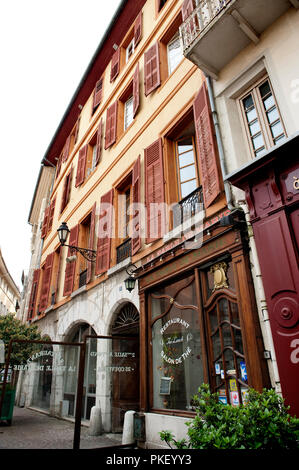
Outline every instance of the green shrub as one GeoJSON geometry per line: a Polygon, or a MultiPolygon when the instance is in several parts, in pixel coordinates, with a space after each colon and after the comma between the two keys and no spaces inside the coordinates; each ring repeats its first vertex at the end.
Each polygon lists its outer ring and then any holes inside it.
{"type": "Polygon", "coordinates": [[[176,441],[171,431],[163,431],[159,433],[161,440],[166,442],[170,447],[174,446],[181,449],[187,448],[200,449],[253,449],[268,450],[280,448],[288,450],[299,448],[299,419],[288,415],[288,409],[284,404],[284,400],[272,390],[265,390],[261,393],[249,388],[247,404],[238,406],[225,405],[219,402],[217,393],[210,393],[209,386],[204,383],[198,390],[198,394],[193,397],[193,402],[196,409],[196,416],[187,423],[188,429],[188,440],[176,441]]]}

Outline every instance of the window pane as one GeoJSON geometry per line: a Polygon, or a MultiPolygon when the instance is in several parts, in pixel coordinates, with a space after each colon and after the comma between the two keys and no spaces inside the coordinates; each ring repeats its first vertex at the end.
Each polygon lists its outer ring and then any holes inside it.
{"type": "Polygon", "coordinates": [[[284,134],[280,136],[274,140],[274,142],[275,144],[280,141],[284,139],[285,139],[285,135],[284,134]]]}
{"type": "Polygon", "coordinates": [[[264,105],[264,106],[266,110],[269,109],[275,105],[274,97],[271,95],[263,101],[264,105]]]}
{"type": "Polygon", "coordinates": [[[262,136],[261,134],[257,136],[252,139],[252,141],[254,149],[258,149],[264,145],[264,141],[262,136]]]}
{"type": "Polygon", "coordinates": [[[272,111],[267,112],[267,117],[270,124],[274,122],[278,119],[279,119],[279,114],[277,109],[276,107],[271,110],[272,111]]]}
{"type": "Polygon", "coordinates": [[[257,113],[255,108],[253,108],[253,109],[247,112],[246,115],[247,121],[250,122],[257,118],[257,113]]]}
{"type": "Polygon", "coordinates": [[[171,74],[177,66],[181,61],[183,57],[183,54],[180,39],[181,38],[177,37],[171,41],[170,42],[167,47],[168,55],[169,74],[171,74]]]}
{"type": "Polygon", "coordinates": [[[130,124],[132,123],[133,119],[133,97],[131,97],[125,104],[125,110],[124,125],[124,129],[127,129],[130,124]]]}
{"type": "Polygon", "coordinates": [[[266,96],[267,94],[271,92],[270,86],[268,81],[267,81],[264,83],[259,87],[260,91],[262,97],[266,96]]]}
{"type": "Polygon", "coordinates": [[[252,107],[254,106],[252,95],[250,95],[244,99],[243,100],[243,104],[245,111],[246,111],[252,107]]]}
{"type": "Polygon", "coordinates": [[[197,185],[196,180],[193,180],[186,183],[181,184],[181,197],[183,198],[190,194],[190,193],[196,189],[197,185]]]}
{"type": "Polygon", "coordinates": [[[178,142],[178,153],[180,154],[187,151],[192,150],[193,150],[193,145],[192,140],[191,138],[187,138],[178,142]]]}
{"type": "Polygon", "coordinates": [[[183,154],[179,156],[179,164],[180,168],[190,164],[194,163],[194,157],[193,148],[191,151],[183,154]]]}
{"type": "Polygon", "coordinates": [[[281,134],[283,134],[283,128],[281,123],[280,121],[275,124],[271,126],[271,131],[274,138],[280,135],[281,134]]]}
{"type": "Polygon", "coordinates": [[[261,155],[265,150],[265,149],[263,146],[261,149],[256,152],[255,153],[256,158],[257,157],[261,155]]]}
{"type": "Polygon", "coordinates": [[[181,169],[180,170],[180,178],[181,182],[183,182],[192,179],[196,177],[195,166],[194,164],[181,169]]]}
{"type": "Polygon", "coordinates": [[[254,123],[249,125],[250,134],[253,136],[254,135],[258,133],[259,131],[260,133],[260,126],[258,121],[257,119],[254,123]]]}

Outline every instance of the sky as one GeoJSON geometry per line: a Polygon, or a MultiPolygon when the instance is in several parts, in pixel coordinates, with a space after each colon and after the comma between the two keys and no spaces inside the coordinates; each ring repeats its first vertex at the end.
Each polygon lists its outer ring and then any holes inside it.
{"type": "Polygon", "coordinates": [[[121,0],[0,0],[0,137],[1,141],[0,156],[0,245],[3,257],[9,272],[20,289],[22,271],[28,273],[30,257],[31,226],[27,223],[34,191],[42,159],[64,113],[85,71],[121,0]]]}

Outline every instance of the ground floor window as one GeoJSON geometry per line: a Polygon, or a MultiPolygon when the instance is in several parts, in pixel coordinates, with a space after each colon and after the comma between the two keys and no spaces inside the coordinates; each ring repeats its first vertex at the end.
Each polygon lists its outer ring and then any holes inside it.
{"type": "Polygon", "coordinates": [[[192,398],[202,383],[208,382],[212,391],[219,392],[219,401],[236,405],[246,402],[246,394],[248,389],[247,372],[239,314],[239,310],[232,269],[230,262],[215,263],[205,270],[195,269],[184,277],[167,283],[163,286],[150,292],[149,299],[151,330],[151,365],[152,409],[193,411],[192,398]]]}

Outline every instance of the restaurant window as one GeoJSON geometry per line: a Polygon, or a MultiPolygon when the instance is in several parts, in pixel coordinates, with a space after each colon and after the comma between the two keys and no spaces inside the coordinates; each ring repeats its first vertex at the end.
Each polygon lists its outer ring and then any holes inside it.
{"type": "Polygon", "coordinates": [[[151,360],[152,368],[151,387],[152,391],[151,408],[158,410],[194,411],[193,397],[202,383],[209,383],[211,391],[219,393],[219,402],[236,406],[246,403],[248,388],[247,370],[238,303],[235,288],[231,262],[221,262],[201,271],[197,269],[180,279],[170,281],[164,286],[151,291],[149,295],[151,360]]]}
{"type": "Polygon", "coordinates": [[[286,133],[284,127],[269,78],[264,79],[257,84],[248,92],[241,97],[239,101],[244,124],[250,147],[252,155],[257,157],[263,152],[280,142],[286,137],[286,133]]]}

